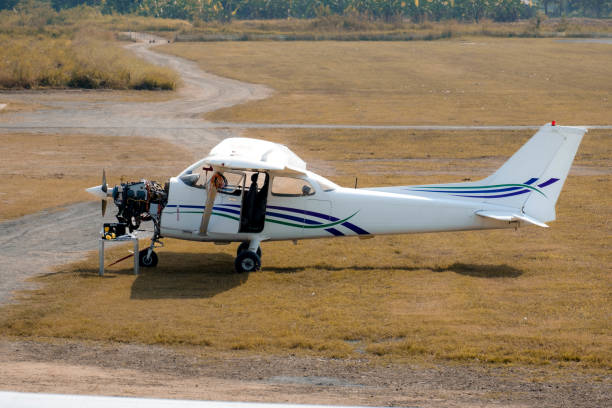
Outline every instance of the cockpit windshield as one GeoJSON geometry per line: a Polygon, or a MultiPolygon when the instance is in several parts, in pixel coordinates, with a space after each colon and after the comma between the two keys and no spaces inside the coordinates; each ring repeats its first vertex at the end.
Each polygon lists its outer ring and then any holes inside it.
{"type": "Polygon", "coordinates": [[[189,186],[199,188],[205,188],[211,177],[213,176],[214,172],[211,167],[205,166],[200,166],[195,169],[186,171],[182,173],[179,177],[182,182],[189,186]]]}

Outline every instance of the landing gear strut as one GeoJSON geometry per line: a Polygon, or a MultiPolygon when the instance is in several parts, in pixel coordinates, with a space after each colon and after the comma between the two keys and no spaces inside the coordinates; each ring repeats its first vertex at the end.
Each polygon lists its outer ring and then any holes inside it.
{"type": "Polygon", "coordinates": [[[237,251],[237,256],[235,260],[235,271],[238,273],[247,273],[259,270],[261,266],[261,249],[258,241],[251,241],[250,243],[246,242],[241,243],[237,251]]]}
{"type": "MultiPolygon", "coordinates": [[[[247,242],[242,242],[239,246],[237,250],[237,255],[249,249],[249,243],[247,242]]],[[[262,255],[261,248],[259,245],[256,252],[260,259],[262,255]]]]}

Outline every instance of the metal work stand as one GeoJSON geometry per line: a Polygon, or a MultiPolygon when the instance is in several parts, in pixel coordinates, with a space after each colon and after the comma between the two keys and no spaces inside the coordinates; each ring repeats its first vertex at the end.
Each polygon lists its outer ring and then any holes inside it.
{"type": "Polygon", "coordinates": [[[132,241],[134,249],[134,274],[137,275],[139,274],[139,245],[138,238],[134,235],[125,235],[127,236],[122,236],[115,239],[109,240],[102,238],[99,239],[99,276],[104,276],[104,250],[106,242],[121,242],[132,241]]]}

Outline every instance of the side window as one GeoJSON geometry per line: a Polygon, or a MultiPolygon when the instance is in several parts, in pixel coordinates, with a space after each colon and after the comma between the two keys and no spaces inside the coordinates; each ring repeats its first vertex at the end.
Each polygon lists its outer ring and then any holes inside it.
{"type": "Polygon", "coordinates": [[[225,184],[223,188],[218,191],[221,193],[233,195],[239,196],[242,192],[244,181],[244,173],[231,172],[226,171],[223,174],[225,184]]]}
{"type": "Polygon", "coordinates": [[[293,197],[310,196],[315,194],[315,190],[309,182],[305,180],[291,177],[282,177],[278,176],[273,179],[271,191],[273,196],[293,197]]]}

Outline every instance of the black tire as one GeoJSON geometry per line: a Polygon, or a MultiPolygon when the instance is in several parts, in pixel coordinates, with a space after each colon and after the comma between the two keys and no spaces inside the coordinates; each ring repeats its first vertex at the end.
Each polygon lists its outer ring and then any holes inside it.
{"type": "Polygon", "coordinates": [[[261,262],[260,258],[256,253],[249,251],[243,251],[236,257],[235,262],[235,271],[238,273],[247,273],[257,271],[261,266],[261,262]]]}
{"type": "Polygon", "coordinates": [[[156,267],[158,263],[158,258],[157,254],[153,251],[151,253],[150,257],[147,257],[148,253],[148,249],[144,249],[139,252],[139,265],[143,267],[156,267]]]}
{"type": "MultiPolygon", "coordinates": [[[[237,255],[239,255],[244,251],[248,250],[249,246],[249,243],[247,242],[242,242],[239,246],[237,250],[237,255]]],[[[261,247],[259,245],[257,251],[258,252],[256,252],[260,259],[261,259],[262,255],[261,247]]]]}

